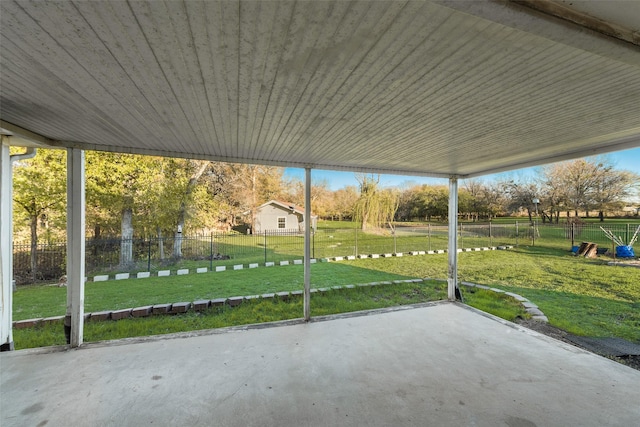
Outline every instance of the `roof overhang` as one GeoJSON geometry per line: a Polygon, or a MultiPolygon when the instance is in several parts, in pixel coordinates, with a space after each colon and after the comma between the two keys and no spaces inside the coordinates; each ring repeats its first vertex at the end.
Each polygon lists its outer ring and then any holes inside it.
{"type": "Polygon", "coordinates": [[[5,0],[0,3],[0,126],[16,145],[35,143],[51,146],[298,167],[445,177],[469,177],[640,146],[640,50],[636,38],[639,3],[618,1],[592,2],[422,1],[331,2],[185,1],[88,2],[78,1],[29,2],[5,0]],[[588,22],[606,22],[617,29],[613,38],[588,22]],[[534,10],[550,4],[571,9],[572,13],[534,10]],[[587,16],[586,23],[568,16],[587,16]]]}

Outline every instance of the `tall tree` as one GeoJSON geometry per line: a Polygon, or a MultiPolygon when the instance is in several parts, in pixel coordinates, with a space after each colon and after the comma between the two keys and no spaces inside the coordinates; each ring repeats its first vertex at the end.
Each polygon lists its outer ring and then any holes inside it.
{"type": "Polygon", "coordinates": [[[430,222],[435,217],[442,219],[448,217],[448,202],[449,198],[448,193],[448,187],[440,185],[439,186],[423,185],[417,196],[418,198],[417,203],[419,216],[430,222]]]}
{"type": "Polygon", "coordinates": [[[468,218],[469,217],[475,221],[479,220],[480,216],[488,215],[491,219],[491,214],[489,211],[489,203],[487,195],[487,187],[482,181],[474,179],[464,180],[462,191],[460,193],[460,201],[459,203],[461,212],[466,213],[468,218]]]}
{"type": "Polygon", "coordinates": [[[375,228],[379,228],[392,221],[398,208],[398,197],[397,192],[389,189],[382,190],[378,188],[380,176],[371,174],[356,174],[356,178],[360,186],[360,196],[355,205],[355,219],[361,222],[361,229],[364,231],[371,227],[375,228]]]}
{"type": "Polygon", "coordinates": [[[609,160],[605,157],[598,157],[569,161],[542,167],[541,181],[547,201],[551,206],[551,210],[556,213],[556,222],[558,218],[560,209],[573,210],[576,217],[581,209],[588,217],[591,210],[597,210],[601,221],[604,220],[604,213],[608,210],[620,207],[625,197],[629,196],[640,180],[637,174],[627,171],[616,170],[609,160]]]}
{"type": "Polygon", "coordinates": [[[187,163],[190,167],[191,173],[182,193],[177,217],[176,228],[174,240],[173,258],[182,258],[182,238],[185,225],[185,221],[187,214],[187,206],[191,204],[194,191],[199,180],[205,172],[209,165],[209,161],[187,161],[187,163]]]}
{"type": "MultiPolygon", "coordinates": [[[[312,183],[310,196],[312,212],[320,217],[326,217],[331,212],[333,205],[333,194],[329,188],[329,183],[325,180],[317,180],[312,183]]],[[[302,207],[304,204],[305,199],[304,192],[304,183],[299,179],[295,178],[286,183],[286,201],[302,207]]]]}
{"type": "Polygon", "coordinates": [[[142,216],[134,215],[143,210],[148,201],[149,190],[153,188],[152,183],[159,167],[159,158],[155,157],[115,153],[87,152],[86,160],[87,192],[87,204],[93,208],[87,211],[88,221],[93,221],[98,230],[104,227],[111,231],[117,231],[117,223],[119,222],[121,244],[120,257],[120,264],[124,266],[133,263],[133,251],[134,221],[142,216]]]}
{"type": "Polygon", "coordinates": [[[627,171],[615,170],[611,164],[601,164],[593,190],[592,198],[594,206],[597,209],[600,221],[604,221],[605,211],[619,209],[624,207],[624,199],[632,194],[633,188],[640,185],[640,175],[627,171]]]}
{"type": "Polygon", "coordinates": [[[568,191],[563,175],[563,164],[558,163],[544,166],[539,171],[542,197],[545,201],[545,205],[541,210],[543,222],[548,218],[552,222],[558,223],[561,212],[566,211],[569,198],[568,191]]]}
{"type": "Polygon", "coordinates": [[[262,204],[272,199],[280,199],[284,192],[282,182],[283,168],[270,166],[241,164],[223,164],[225,179],[225,191],[227,194],[228,205],[234,207],[233,216],[239,215],[245,212],[250,212],[249,226],[254,230],[256,208],[262,204]]]}
{"type": "Polygon", "coordinates": [[[592,207],[592,201],[591,194],[598,179],[598,163],[585,159],[580,159],[562,164],[563,172],[562,177],[564,186],[567,191],[566,196],[569,208],[574,210],[575,216],[578,216],[578,211],[583,208],[588,218],[589,212],[592,207]]]}
{"type": "Polygon", "coordinates": [[[66,152],[62,150],[40,149],[34,158],[25,160],[15,164],[13,177],[14,193],[14,201],[19,209],[25,215],[29,225],[30,233],[30,262],[32,279],[35,280],[38,272],[37,250],[38,242],[38,223],[46,221],[48,215],[64,218],[66,191],[66,152]]]}
{"type": "Polygon", "coordinates": [[[537,184],[532,182],[522,182],[508,181],[501,184],[508,198],[507,206],[511,212],[516,212],[522,209],[526,210],[530,222],[533,223],[533,213],[540,207],[533,201],[540,198],[540,190],[537,184]]]}
{"type": "Polygon", "coordinates": [[[333,193],[333,200],[332,209],[330,215],[332,218],[336,218],[340,221],[353,218],[353,213],[355,208],[355,204],[358,198],[357,189],[355,186],[347,186],[338,190],[333,193]]]}

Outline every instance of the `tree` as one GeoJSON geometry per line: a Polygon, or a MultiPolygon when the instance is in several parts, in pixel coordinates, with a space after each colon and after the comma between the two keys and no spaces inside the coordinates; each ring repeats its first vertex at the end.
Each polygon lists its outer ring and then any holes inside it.
{"type": "Polygon", "coordinates": [[[233,216],[239,215],[246,212],[250,212],[249,226],[253,229],[255,224],[255,216],[256,208],[262,204],[272,199],[280,199],[284,192],[282,184],[283,168],[270,166],[241,164],[229,164],[222,164],[224,179],[224,188],[226,195],[228,205],[233,207],[233,216]]]}
{"type": "Polygon", "coordinates": [[[600,157],[574,160],[555,164],[543,168],[541,181],[545,195],[551,211],[555,216],[557,222],[560,209],[574,210],[575,216],[578,216],[578,211],[583,210],[588,217],[591,209],[597,210],[601,221],[604,221],[604,212],[618,207],[622,204],[625,197],[629,196],[640,180],[637,174],[627,171],[616,170],[606,157],[600,157]]]}
{"type": "Polygon", "coordinates": [[[493,214],[490,210],[490,196],[489,189],[481,180],[470,179],[464,181],[463,187],[460,192],[459,197],[459,201],[460,211],[467,214],[467,217],[476,221],[482,216],[488,216],[490,220],[493,214]]]}
{"type": "Polygon", "coordinates": [[[600,221],[604,221],[604,212],[606,211],[624,207],[624,199],[632,194],[633,187],[637,186],[640,182],[640,176],[629,171],[618,171],[614,170],[612,165],[602,165],[595,182],[592,199],[595,207],[597,209],[600,221]]]}
{"type": "Polygon", "coordinates": [[[38,225],[39,221],[46,224],[50,217],[58,218],[64,221],[66,202],[66,152],[62,150],[40,149],[34,158],[24,160],[15,164],[13,177],[14,195],[14,201],[17,207],[24,213],[29,224],[30,234],[30,262],[32,279],[35,280],[38,272],[37,252],[38,238],[38,225]]]}
{"type": "Polygon", "coordinates": [[[332,209],[330,212],[331,219],[336,218],[340,221],[348,219],[351,220],[355,209],[355,205],[358,198],[357,190],[355,186],[347,186],[338,190],[333,193],[333,200],[332,209]]]}
{"type": "Polygon", "coordinates": [[[487,212],[489,216],[489,219],[496,216],[504,214],[506,211],[506,195],[503,188],[499,183],[494,182],[485,187],[484,194],[487,212]]]}
{"type": "Polygon", "coordinates": [[[448,199],[449,201],[448,188],[445,186],[437,186],[423,185],[417,195],[417,205],[418,215],[428,221],[430,221],[435,217],[443,219],[448,217],[448,199]]]}
{"type": "Polygon", "coordinates": [[[160,167],[160,158],[155,157],[114,153],[93,152],[88,151],[86,157],[87,206],[91,206],[87,211],[88,223],[92,222],[96,231],[96,239],[100,234],[103,226],[113,233],[117,231],[117,223],[120,222],[120,237],[121,241],[120,264],[124,266],[133,263],[133,252],[134,220],[145,217],[134,213],[148,210],[149,196],[153,181],[158,175],[157,171],[160,167]]]}
{"type": "Polygon", "coordinates": [[[417,202],[418,194],[420,191],[421,187],[417,185],[415,185],[404,189],[399,193],[398,208],[396,215],[396,219],[399,221],[409,221],[419,216],[417,202]]]}
{"type": "Polygon", "coordinates": [[[566,197],[569,208],[574,210],[576,216],[578,216],[578,210],[583,208],[588,218],[590,209],[592,205],[591,193],[597,181],[599,165],[586,159],[580,159],[560,164],[563,170],[562,179],[563,186],[566,188],[566,197]]]}
{"type": "MultiPolygon", "coordinates": [[[[333,194],[329,188],[329,183],[325,180],[320,180],[314,182],[311,186],[311,192],[310,196],[312,212],[320,217],[326,217],[333,208],[333,194]]],[[[304,190],[304,183],[300,180],[295,178],[286,183],[286,197],[287,201],[299,206],[304,206],[305,201],[304,190]]]]}
{"type": "Polygon", "coordinates": [[[545,208],[541,208],[541,213],[544,223],[548,217],[551,222],[558,223],[561,212],[567,209],[569,195],[563,177],[563,164],[553,164],[551,165],[543,166],[540,170],[541,196],[545,201],[545,208]]]}
{"type": "Polygon", "coordinates": [[[526,182],[517,183],[513,181],[502,182],[502,186],[507,197],[507,206],[511,212],[518,211],[522,209],[526,210],[530,222],[533,223],[533,210],[538,208],[534,202],[534,199],[539,199],[540,190],[537,184],[530,182],[526,182]]]}
{"type": "Polygon", "coordinates": [[[181,194],[181,198],[179,202],[179,208],[176,223],[176,228],[174,240],[173,257],[178,259],[182,257],[182,235],[185,225],[185,221],[187,214],[187,206],[191,203],[193,194],[198,181],[210,164],[208,161],[186,161],[186,164],[190,166],[187,170],[192,171],[181,194]]]}
{"type": "Polygon", "coordinates": [[[385,224],[390,223],[393,219],[398,208],[398,197],[397,193],[389,189],[381,190],[378,187],[380,176],[378,175],[356,174],[356,178],[360,185],[360,196],[355,205],[355,212],[354,217],[361,222],[361,229],[364,231],[369,227],[379,228],[385,224]]]}

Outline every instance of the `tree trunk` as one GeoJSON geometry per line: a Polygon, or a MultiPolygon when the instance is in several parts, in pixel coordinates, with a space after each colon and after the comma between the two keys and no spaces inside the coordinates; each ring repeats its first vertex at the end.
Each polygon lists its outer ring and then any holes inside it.
{"type": "Polygon", "coordinates": [[[92,248],[92,254],[97,257],[98,253],[98,241],[100,238],[101,233],[101,229],[99,225],[95,225],[94,228],[94,241],[95,241],[92,248]]]}
{"type": "Polygon", "coordinates": [[[604,222],[604,213],[601,209],[599,212],[599,220],[600,222],[604,222]]]}
{"type": "Polygon", "coordinates": [[[32,281],[35,283],[38,269],[37,262],[37,246],[38,242],[37,229],[37,225],[38,215],[31,215],[30,218],[31,245],[30,250],[30,262],[32,281]]]}
{"type": "Polygon", "coordinates": [[[132,208],[126,208],[122,210],[121,229],[121,244],[120,265],[124,267],[128,266],[133,263],[133,236],[132,213],[132,208]]]}
{"type": "Polygon", "coordinates": [[[181,205],[176,230],[174,237],[173,251],[173,255],[172,255],[174,259],[179,259],[183,257],[182,250],[182,243],[183,237],[182,232],[184,227],[186,206],[185,206],[184,201],[181,205]]]}
{"type": "Polygon", "coordinates": [[[165,260],[164,243],[163,238],[162,231],[160,227],[158,227],[157,230],[158,240],[158,244],[159,256],[160,260],[165,260]]]}
{"type": "Polygon", "coordinates": [[[183,233],[186,216],[187,202],[200,177],[203,175],[210,163],[205,161],[201,164],[199,169],[191,176],[185,190],[184,196],[180,206],[176,228],[173,251],[173,258],[178,259],[183,257],[182,251],[183,233]]]}
{"type": "Polygon", "coordinates": [[[361,231],[366,231],[367,227],[368,216],[368,212],[363,212],[362,217],[361,231]]]}
{"type": "Polygon", "coordinates": [[[251,176],[251,234],[253,234],[255,230],[256,223],[257,197],[257,183],[256,178],[257,180],[256,168],[252,166],[251,171],[252,175],[251,176]]]}

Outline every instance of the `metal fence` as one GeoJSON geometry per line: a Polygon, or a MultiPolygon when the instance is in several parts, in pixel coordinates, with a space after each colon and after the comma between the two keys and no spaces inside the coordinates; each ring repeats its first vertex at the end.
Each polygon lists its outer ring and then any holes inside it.
{"type": "MultiPolygon", "coordinates": [[[[274,262],[302,258],[304,253],[304,235],[296,230],[275,230],[257,234],[217,233],[206,235],[182,236],[176,246],[175,237],[123,240],[118,238],[110,239],[89,239],[86,243],[86,275],[92,275],[116,272],[155,271],[165,269],[169,266],[188,268],[207,267],[213,270],[214,266],[274,262]],[[181,257],[176,253],[177,245],[181,250],[181,257]]],[[[355,229],[320,229],[312,233],[311,252],[313,258],[326,258],[365,254],[405,253],[412,251],[432,251],[446,249],[448,242],[448,225],[430,224],[423,226],[398,226],[393,230],[383,230],[373,233],[355,229]]],[[[458,226],[458,244],[460,248],[489,247],[505,245],[533,245],[569,249],[585,240],[609,248],[614,245],[601,228],[601,224],[539,224],[519,221],[510,223],[463,223],[458,226]]],[[[34,260],[31,256],[31,244],[14,243],[14,275],[17,285],[42,281],[55,281],[65,274],[66,264],[66,242],[37,244],[34,260]]],[[[630,242],[639,224],[604,223],[603,227],[625,242],[630,242]]]]}

